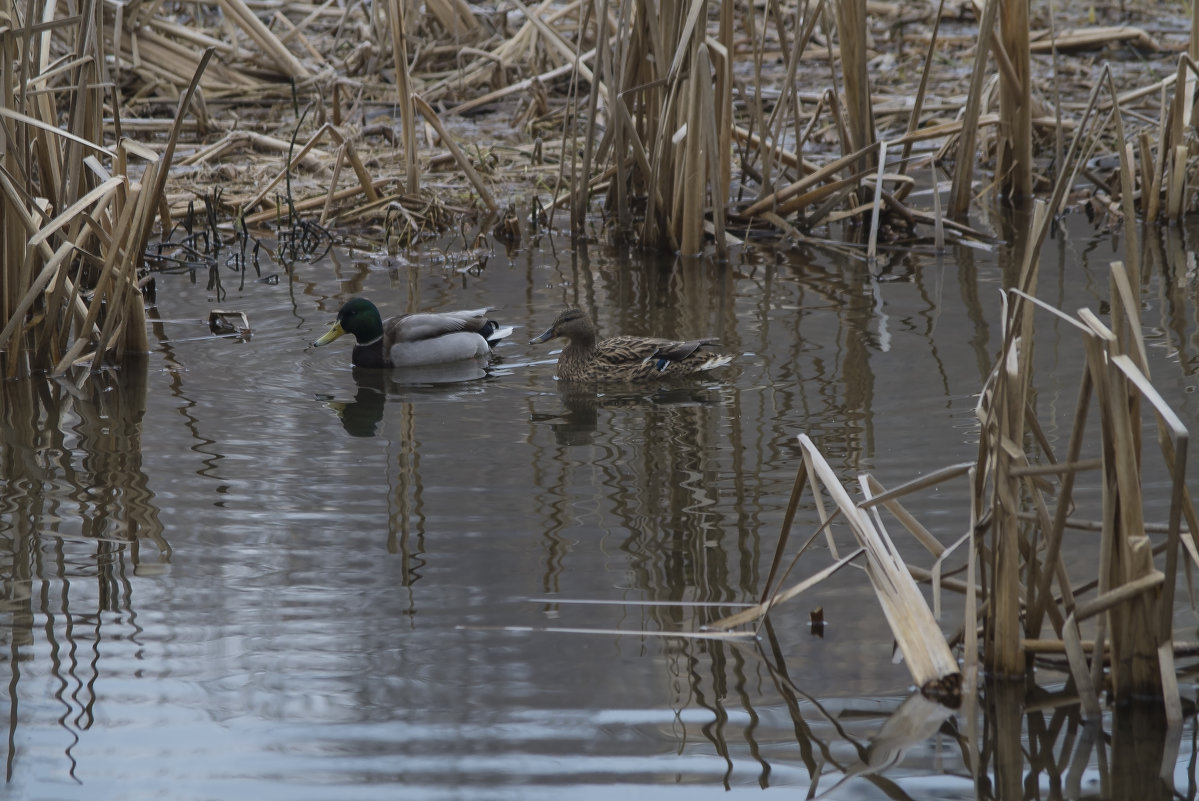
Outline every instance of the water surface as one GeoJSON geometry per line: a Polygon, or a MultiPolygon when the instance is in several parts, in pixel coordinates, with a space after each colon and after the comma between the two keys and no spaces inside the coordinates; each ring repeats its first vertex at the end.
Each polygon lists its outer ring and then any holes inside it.
{"type": "MultiPolygon", "coordinates": [[[[676,638],[760,595],[797,468],[797,434],[808,433],[847,482],[868,471],[890,486],[977,455],[975,403],[1000,342],[1001,296],[1016,262],[1009,248],[897,256],[881,266],[817,250],[744,248],[729,262],[657,260],[545,240],[509,254],[498,245],[481,268],[430,248],[402,257],[338,250],[318,263],[267,268],[275,281],[223,272],[223,295],[188,274],[158,276],[151,355],[91,379],[31,380],[0,385],[0,568],[8,700],[7,789],[10,798],[162,799],[613,798],[614,788],[658,799],[833,788],[912,689],[863,572],[851,567],[777,612],[756,643],[676,638]],[[435,384],[349,366],[349,342],[311,349],[346,297],[368,295],[387,313],[495,306],[498,319],[520,326],[484,379],[435,384]],[[568,303],[589,309],[603,332],[716,338],[737,361],[725,374],[674,386],[570,393],[554,380],[554,345],[525,345],[568,303]],[[211,309],[245,311],[250,336],[214,336],[206,322],[211,309]],[[818,636],[808,622],[817,607],[827,623],[818,636]]],[[[1197,422],[1194,278],[1163,257],[1146,268],[1144,311],[1155,383],[1188,426],[1197,422]]],[[[971,722],[957,715],[881,777],[849,778],[829,798],[975,797],[958,738],[971,722]]],[[[1112,244],[1083,230],[1046,245],[1040,297],[1068,311],[1105,306],[1112,244]]],[[[1045,317],[1038,326],[1037,408],[1051,442],[1063,447],[1077,393],[1082,344],[1070,329],[1045,317]]],[[[946,543],[968,527],[968,487],[959,480],[912,499],[911,508],[946,543]]],[[[796,575],[824,567],[830,555],[819,543],[796,575]]],[[[796,525],[806,539],[819,520],[809,500],[796,525]]],[[[1150,481],[1146,496],[1163,510],[1169,487],[1150,481]]],[[[957,600],[945,604],[945,631],[961,625],[957,600]]],[[[897,537],[904,553],[928,561],[908,538],[897,537]]]]}

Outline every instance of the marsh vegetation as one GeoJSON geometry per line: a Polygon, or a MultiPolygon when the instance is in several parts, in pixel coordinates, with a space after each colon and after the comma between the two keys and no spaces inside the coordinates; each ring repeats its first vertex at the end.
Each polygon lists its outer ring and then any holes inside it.
{"type": "MultiPolygon", "coordinates": [[[[915,683],[939,702],[975,698],[977,675],[1026,676],[1046,653],[1065,661],[1084,718],[1098,718],[1104,688],[1120,701],[1150,698],[1174,731],[1184,718],[1175,657],[1191,651],[1174,636],[1176,585],[1199,558],[1199,525],[1186,484],[1187,426],[1153,388],[1140,321],[1143,252],[1162,229],[1179,229],[1198,206],[1199,147],[1193,116],[1199,40],[1183,6],[1142,3],[1061,10],[1008,1],[939,4],[851,0],[739,3],[512,2],[474,6],[455,0],[304,4],[261,2],[57,3],[40,0],[0,10],[0,372],[11,381],[42,373],[86,379],[149,349],[146,307],[163,272],[200,274],[218,301],[229,284],[324,258],[333,246],[380,254],[418,251],[434,242],[465,270],[482,268],[491,253],[537,247],[545,235],[727,262],[730,252],[756,246],[821,249],[870,265],[889,252],[944,253],[955,244],[990,249],[1020,221],[1021,266],[1005,288],[1002,345],[980,393],[978,458],[891,489],[865,474],[853,499],[812,440],[800,437],[794,494],[758,608],[708,623],[733,638],[755,633],[770,610],[856,559],[863,561],[915,683]],[[1112,264],[1104,314],[1053,309],[1038,298],[1038,256],[1061,214],[1080,211],[1124,249],[1112,264]],[[1077,330],[1086,353],[1066,448],[1045,437],[1034,405],[1036,322],[1048,316],[1077,330]],[[969,524],[954,542],[943,543],[902,506],[901,497],[949,480],[969,484],[969,524]],[[784,587],[795,508],[815,503],[834,564],[784,587]],[[1070,529],[1095,529],[1098,572],[1081,580],[1068,576],[1061,542],[1070,529]],[[1170,479],[1169,508],[1143,508],[1142,471],[1151,451],[1170,479]],[[927,566],[899,557],[881,517],[885,508],[931,557],[927,566]],[[938,617],[944,591],[962,593],[962,630],[941,634],[938,617]],[[828,533],[839,521],[849,525],[858,550],[841,554],[828,533]],[[1078,487],[1101,498],[1093,518],[1079,518],[1078,487]],[[1157,432],[1156,450],[1142,447],[1148,429],[1157,432]]],[[[211,321],[249,332],[254,311],[215,309],[211,321]]]]}

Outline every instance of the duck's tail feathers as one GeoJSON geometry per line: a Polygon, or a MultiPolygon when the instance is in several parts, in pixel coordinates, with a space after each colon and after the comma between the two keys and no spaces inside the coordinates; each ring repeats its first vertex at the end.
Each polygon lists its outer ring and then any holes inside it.
{"type": "Polygon", "coordinates": [[[683,342],[666,341],[659,345],[642,363],[653,362],[655,370],[663,373],[672,362],[686,364],[685,372],[699,372],[718,368],[728,364],[733,359],[731,355],[699,353],[700,349],[706,346],[719,344],[717,340],[708,339],[683,342]]]}
{"type": "Polygon", "coordinates": [[[488,320],[484,326],[479,332],[488,343],[489,346],[494,347],[502,340],[513,334],[515,330],[515,326],[507,325],[502,326],[492,320],[488,320]]]}
{"type": "MultiPolygon", "coordinates": [[[[709,356],[701,362],[693,360],[686,362],[683,369],[686,373],[707,371],[725,366],[732,361],[733,355],[714,354],[709,356]]],[[[673,359],[662,356],[657,352],[644,359],[642,364],[652,362],[655,369],[659,372],[665,372],[672,363],[681,363],[673,359]]]]}
{"type": "Polygon", "coordinates": [[[732,360],[734,356],[722,354],[714,354],[696,368],[699,371],[705,371],[715,369],[729,364],[732,360]]]}

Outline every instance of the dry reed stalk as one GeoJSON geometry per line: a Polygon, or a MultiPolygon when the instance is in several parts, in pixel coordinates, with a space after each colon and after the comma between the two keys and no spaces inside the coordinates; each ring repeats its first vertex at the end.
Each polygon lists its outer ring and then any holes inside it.
{"type": "MultiPolygon", "coordinates": [[[[121,53],[128,63],[124,68],[144,76],[149,85],[168,84],[172,87],[185,85],[196,70],[203,51],[198,47],[212,47],[216,45],[181,42],[171,39],[154,30],[135,31],[127,29],[120,31],[121,53]]],[[[243,93],[257,86],[257,82],[247,75],[218,63],[210,72],[206,70],[202,85],[206,93],[214,96],[243,93]]],[[[219,43],[225,51],[231,49],[226,43],[219,43]]]]}
{"type": "MultiPolygon", "coordinates": [[[[1168,100],[1169,109],[1167,114],[1163,107],[1159,144],[1159,155],[1164,173],[1166,217],[1171,220],[1178,220],[1185,210],[1184,204],[1187,180],[1189,144],[1186,133],[1192,129],[1194,105],[1186,100],[1194,97],[1199,78],[1199,68],[1192,57],[1183,54],[1179,59],[1172,95],[1168,100]]],[[[1162,86],[1162,107],[1167,105],[1167,88],[1162,86]]]]}
{"type": "MultiPolygon", "coordinates": [[[[986,660],[988,670],[995,675],[1007,677],[1023,676],[1026,669],[1020,622],[1022,605],[1021,552],[1024,479],[1014,473],[1024,462],[1022,445],[1026,431],[1026,412],[1031,382],[1033,343],[1033,318],[1031,306],[1014,297],[1005,301],[1004,336],[1000,358],[976,407],[983,431],[980,446],[980,471],[993,488],[991,513],[993,537],[990,568],[992,594],[987,621],[986,660]]],[[[1039,201],[1035,207],[1032,225],[1024,255],[1019,287],[1024,295],[1035,296],[1040,245],[1048,228],[1047,204],[1039,201]]]]}
{"type": "MultiPolygon", "coordinates": [[[[635,5],[627,23],[617,28],[612,47],[603,48],[607,29],[600,27],[598,51],[615,50],[621,62],[602,72],[622,82],[615,90],[579,71],[594,87],[592,108],[585,116],[593,126],[599,112],[593,100],[604,96],[611,114],[611,129],[596,152],[606,152],[619,180],[609,185],[609,203],[624,209],[629,191],[646,197],[647,207],[641,230],[642,244],[694,254],[702,251],[705,231],[712,229],[720,252],[728,238],[723,229],[731,164],[732,67],[727,44],[705,35],[706,4],[703,0],[664,5],[659,14],[635,5]]],[[[589,174],[579,176],[572,190],[575,228],[591,186],[589,174]]],[[[731,5],[727,1],[721,5],[722,36],[731,36],[731,5]]],[[[582,149],[588,155],[594,135],[589,133],[582,149]]]]}
{"type": "MultiPolygon", "coordinates": [[[[577,72],[585,81],[595,84],[596,80],[592,70],[582,63],[581,52],[574,47],[555,29],[551,26],[545,15],[538,13],[524,5],[520,0],[512,0],[515,6],[521,10],[532,27],[542,35],[546,44],[550,46],[552,52],[556,52],[563,61],[574,65],[577,72]]],[[[600,84],[598,88],[602,92],[606,94],[607,90],[600,84]]]]}
{"type": "MultiPolygon", "coordinates": [[[[319,127],[297,152],[291,155],[284,167],[262,186],[257,194],[241,206],[241,211],[247,212],[258,207],[267,195],[299,165],[318,166],[323,170],[328,169],[328,163],[332,162],[335,168],[339,167],[343,156],[350,163],[358,182],[358,190],[364,194],[370,203],[379,200],[375,184],[346,135],[332,124],[326,123],[319,127]],[[316,151],[316,145],[327,137],[339,145],[339,155],[335,157],[316,151]],[[319,160],[313,162],[313,157],[319,155],[319,160]]],[[[282,140],[272,138],[268,140],[251,139],[251,141],[274,148],[290,150],[290,143],[284,149],[282,140]]],[[[336,192],[336,179],[330,182],[326,197],[342,199],[351,195],[336,192]]]]}
{"type": "Polygon", "coordinates": [[[860,173],[871,172],[878,165],[872,146],[875,142],[874,116],[871,101],[867,62],[868,56],[866,44],[867,21],[865,0],[837,0],[835,5],[842,72],[843,76],[849,145],[845,152],[859,154],[858,160],[854,162],[854,171],[860,173]]]}
{"type": "MultiPolygon", "coordinates": [[[[510,95],[526,91],[538,83],[547,83],[557,78],[569,74],[576,66],[572,63],[558,66],[534,76],[508,85],[455,105],[445,111],[444,115],[459,115],[479,107],[487,105],[510,95]]],[[[596,51],[593,49],[580,55],[578,61],[585,64],[595,59],[596,51]]],[[[421,94],[428,99],[433,99],[427,91],[421,94]]]]}
{"type": "MultiPolygon", "coordinates": [[[[945,0],[939,0],[922,67],[919,84],[915,94],[913,106],[908,118],[907,135],[911,135],[919,129],[922,110],[924,106],[928,84],[932,74],[932,65],[936,47],[941,18],[944,11],[945,0]]],[[[943,248],[943,230],[940,224],[939,195],[935,185],[935,165],[934,168],[934,201],[937,205],[936,217],[938,221],[936,232],[938,252],[943,248]]],[[[901,174],[906,174],[912,147],[912,142],[905,142],[899,160],[899,169],[901,174]]],[[[901,188],[896,192],[898,199],[902,200],[910,190],[910,185],[901,188]]]]}
{"type": "Polygon", "coordinates": [[[297,41],[320,68],[329,70],[330,64],[319,51],[302,32],[302,26],[295,25],[280,11],[276,11],[272,17],[272,21],[288,32],[279,38],[279,42],[284,45],[293,40],[297,41]]]}
{"type": "MultiPolygon", "coordinates": [[[[741,216],[749,218],[766,211],[776,211],[795,196],[824,181],[832,179],[835,174],[857,162],[865,154],[859,153],[849,153],[825,165],[814,172],[763,198],[752,204],[741,212],[741,216]]],[[[868,173],[856,173],[844,179],[854,184],[868,173]]],[[[877,143],[869,147],[870,150],[877,148],[877,143]]]]}
{"type": "MultiPolygon", "coordinates": [[[[933,486],[966,473],[974,467],[974,463],[963,463],[934,471],[888,491],[870,475],[865,476],[872,497],[858,504],[865,509],[882,504],[904,527],[920,545],[936,558],[927,580],[931,583],[933,594],[933,612],[935,618],[940,618],[942,586],[951,586],[942,579],[943,566],[947,558],[972,537],[973,529],[949,547],[945,546],[914,517],[897,499],[902,496],[926,487],[933,486]]],[[[919,580],[924,580],[913,567],[909,565],[909,572],[919,580]]]]}
{"type": "Polygon", "coordinates": [[[498,212],[499,206],[469,160],[456,144],[432,108],[420,96],[412,95],[412,101],[416,110],[432,125],[437,132],[442,143],[450,152],[484,202],[492,212],[498,212]]]}
{"type": "MultiPolygon", "coordinates": [[[[339,190],[301,200],[292,200],[291,209],[297,213],[318,210],[332,202],[337,203],[362,194],[362,187],[353,187],[347,189],[339,190]]],[[[391,183],[390,179],[378,179],[371,184],[376,193],[377,200],[367,205],[376,209],[382,208],[392,201],[405,201],[416,204],[420,198],[406,198],[400,195],[378,195],[379,191],[391,183]]],[[[260,225],[279,218],[280,210],[272,205],[260,212],[246,215],[243,222],[248,226],[260,225]]],[[[349,219],[363,210],[344,210],[338,213],[338,219],[349,219]]]]}
{"type": "MultiPolygon", "coordinates": [[[[1043,534],[1045,545],[1044,564],[1055,565],[1059,563],[1064,532],[1067,518],[1072,506],[1072,493],[1077,470],[1065,468],[1078,463],[1083,441],[1086,417],[1091,392],[1089,374],[1084,373],[1075,410],[1072,428],[1067,448],[1066,464],[1060,466],[1063,470],[1057,504],[1051,525],[1043,534]]],[[[1037,575],[1036,581],[1029,584],[1030,596],[1026,603],[1026,634],[1034,638],[1039,636],[1043,618],[1053,600],[1051,583],[1057,572],[1053,570],[1042,570],[1037,575]]],[[[1068,584],[1060,583],[1060,587],[1064,595],[1071,594],[1065,611],[1070,612],[1073,605],[1072,594],[1068,584]]]]}
{"type": "Polygon", "coordinates": [[[818,571],[802,581],[770,596],[763,602],[709,624],[707,628],[714,630],[722,630],[729,629],[762,619],[773,608],[801,594],[831,576],[866,552],[864,547],[859,547],[832,564],[818,571]]]}
{"type": "MultiPolygon", "coordinates": [[[[613,174],[618,176],[624,173],[627,157],[623,154],[629,154],[648,168],[648,161],[643,143],[639,139],[625,104],[619,96],[610,106],[613,124],[608,132],[612,155],[613,174]]],[[[618,179],[612,183],[612,189],[609,194],[609,206],[614,207],[617,234],[622,239],[630,235],[633,228],[633,216],[628,182],[618,179]]],[[[628,37],[617,37],[611,57],[603,60],[603,80],[606,86],[623,86],[630,67],[624,50],[629,44],[628,37]]],[[[621,3],[617,31],[627,26],[632,13],[631,4],[621,3]]],[[[598,15],[599,39],[610,36],[608,24],[604,23],[606,2],[598,15]]],[[[601,42],[597,50],[607,49],[601,42]]]]}
{"type": "MultiPolygon", "coordinates": [[[[478,58],[468,66],[461,67],[446,77],[431,81],[422,89],[421,94],[430,102],[438,101],[451,92],[474,88],[492,79],[497,64],[528,60],[537,50],[537,41],[541,34],[540,24],[549,25],[578,11],[581,0],[575,0],[564,5],[557,5],[555,0],[544,0],[541,4],[529,9],[517,3],[525,17],[525,21],[517,32],[490,52],[490,58],[478,58]]],[[[572,60],[557,58],[557,49],[545,54],[552,60],[560,62],[551,74],[560,69],[570,72],[573,68],[572,60]]],[[[592,52],[582,58],[586,62],[595,56],[592,52]]],[[[470,99],[467,104],[475,104],[477,99],[470,99]]]]}
{"type": "Polygon", "coordinates": [[[407,35],[403,5],[405,0],[392,0],[386,7],[390,28],[395,79],[396,83],[397,101],[400,111],[404,145],[405,185],[406,192],[412,196],[420,193],[420,177],[417,160],[416,113],[413,99],[414,93],[410,78],[407,53],[407,35]]]}
{"type": "Polygon", "coordinates": [[[980,415],[989,446],[986,471],[994,475],[993,530],[992,560],[989,566],[992,583],[992,593],[986,643],[986,660],[989,673],[1009,677],[1023,675],[1026,668],[1021,643],[1022,633],[1019,629],[1020,609],[1019,511],[1020,507],[1019,488],[1009,478],[1013,450],[1018,447],[1023,411],[1020,353],[1015,341],[1007,339],[1002,360],[990,383],[993,405],[980,415]]]}
{"type": "Polygon", "coordinates": [[[710,90],[710,62],[706,45],[697,43],[692,50],[691,64],[694,79],[689,81],[686,111],[686,133],[683,139],[682,169],[676,172],[677,182],[674,195],[678,202],[672,226],[682,255],[697,255],[703,248],[703,226],[706,191],[712,176],[707,169],[709,152],[705,141],[706,123],[712,110],[710,90]]]}
{"type": "MultiPolygon", "coordinates": [[[[799,65],[822,14],[814,10],[812,0],[806,0],[796,8],[796,13],[804,22],[804,26],[788,50],[788,62],[786,66],[784,85],[786,89],[785,102],[777,103],[767,120],[762,120],[760,99],[763,93],[764,84],[761,77],[762,37],[754,35],[756,77],[754,97],[758,131],[763,131],[763,143],[770,142],[760,150],[762,167],[761,194],[765,195],[773,191],[775,159],[781,157],[786,164],[793,167],[799,162],[798,157],[784,153],[780,144],[784,139],[783,129],[790,116],[798,127],[801,120],[797,74],[799,65]]],[[[821,116],[821,111],[825,102],[835,102],[835,98],[829,99],[833,94],[831,90],[820,95],[817,108],[811,117],[808,133],[821,116]]],[[[800,149],[808,137],[800,133],[795,142],[796,151],[800,149]]],[[[752,23],[752,7],[747,12],[752,23]]],[[[781,32],[780,39],[785,40],[781,32]]]]}
{"type": "Polygon", "coordinates": [[[1094,49],[1109,45],[1128,45],[1149,50],[1161,49],[1150,34],[1143,29],[1132,26],[1098,26],[1077,30],[1067,30],[1051,36],[1047,31],[1036,31],[1029,34],[1031,53],[1044,53],[1054,50],[1061,51],[1083,49],[1094,49]]]}
{"type": "MultiPolygon", "coordinates": [[[[139,185],[130,188],[129,198],[118,221],[116,231],[109,233],[111,245],[110,255],[105,261],[107,268],[113,271],[108,305],[114,309],[123,309],[123,314],[107,313],[92,363],[92,370],[98,369],[106,351],[115,347],[119,357],[128,352],[144,353],[149,350],[145,321],[144,307],[137,279],[158,213],[166,205],[162,202],[169,170],[182,126],[182,119],[189,109],[203,73],[215,51],[209,47],[200,59],[197,70],[179,100],[174,124],[166,142],[162,156],[147,166],[139,185]],[[126,219],[130,221],[127,230],[123,224],[126,219]]],[[[89,308],[89,322],[104,297],[98,286],[89,308]]],[[[69,351],[55,367],[55,373],[62,373],[74,361],[69,351]]],[[[169,228],[169,220],[164,219],[164,228],[169,228]]]]}
{"type": "Polygon", "coordinates": [[[433,14],[450,35],[457,38],[461,38],[476,33],[479,27],[478,23],[470,6],[463,0],[431,0],[426,5],[429,12],[433,14]]]}
{"type": "Polygon", "coordinates": [[[1109,329],[1085,309],[1080,315],[1090,330],[1087,340],[1088,362],[1098,396],[1104,436],[1104,499],[1105,517],[1104,536],[1112,548],[1100,581],[1100,592],[1116,593],[1160,574],[1162,587],[1146,594],[1137,592],[1128,602],[1107,611],[1111,620],[1113,684],[1118,697],[1128,698],[1143,695],[1164,696],[1169,717],[1177,713],[1177,698],[1173,696],[1173,659],[1162,662],[1162,652],[1172,645],[1173,597],[1183,514],[1194,526],[1193,509],[1184,485],[1186,428],[1155,391],[1143,369],[1146,359],[1139,318],[1138,297],[1121,263],[1112,264],[1113,329],[1109,329]],[[1148,400],[1156,415],[1159,443],[1173,481],[1164,575],[1154,569],[1150,543],[1145,532],[1141,494],[1140,398],[1148,400]]]}
{"type": "Polygon", "coordinates": [[[1000,33],[995,53],[1000,68],[1000,135],[995,172],[1002,177],[1002,189],[1005,196],[1017,199],[1030,198],[1033,192],[1032,169],[1032,121],[1031,66],[1029,44],[1029,0],[994,0],[999,3],[1000,33]]]}
{"type": "MultiPolygon", "coordinates": [[[[596,85],[596,80],[593,73],[591,80],[591,90],[587,96],[586,124],[579,167],[580,182],[576,178],[576,184],[588,185],[591,179],[599,123],[598,114],[601,85],[596,85]]],[[[607,10],[607,0],[598,0],[598,8],[596,12],[596,72],[602,75],[611,73],[610,59],[605,58],[608,47],[609,29],[607,10]]],[[[570,206],[571,230],[580,237],[584,233],[587,207],[590,200],[590,191],[586,190],[573,192],[570,206]]],[[[577,50],[574,58],[578,60],[577,50]]]]}
{"type": "MultiPolygon", "coordinates": [[[[1111,653],[1113,689],[1118,699],[1151,696],[1162,697],[1169,722],[1181,720],[1174,661],[1173,608],[1180,545],[1185,545],[1194,562],[1199,565],[1199,551],[1192,542],[1199,525],[1185,482],[1187,430],[1152,386],[1143,368],[1146,358],[1139,317],[1139,298],[1131,277],[1120,262],[1112,264],[1112,329],[1085,308],[1076,320],[1015,289],[1006,315],[1008,331],[1021,326],[1019,307],[1045,309],[1083,332],[1087,356],[1065,462],[1051,465],[1052,469],[1010,469],[1008,481],[1060,474],[1056,510],[1051,519],[1046,506],[1036,516],[1047,540],[1043,557],[1038,560],[1040,549],[1031,543],[1024,549],[1029,561],[1026,636],[1039,642],[1042,618],[1049,615],[1058,630],[1088,719],[1100,715],[1098,689],[1103,683],[1104,659],[1087,660],[1088,649],[1111,653]],[[1060,565],[1061,536],[1072,501],[1076,473],[1090,465],[1079,457],[1090,396],[1097,398],[1102,452],[1103,519],[1097,597],[1078,601],[1060,565]],[[1155,549],[1148,538],[1141,497],[1140,398],[1147,400],[1157,423],[1159,445],[1173,484],[1165,541],[1155,549]],[[1087,649],[1081,639],[1079,623],[1094,618],[1098,624],[1093,646],[1087,649]],[[1063,595],[1060,601],[1051,597],[1050,586],[1055,576],[1063,595]],[[1154,552],[1165,555],[1161,570],[1154,565],[1154,552]],[[1183,519],[1192,533],[1184,540],[1183,519]]],[[[1025,495],[1043,506],[1040,490],[1026,484],[1025,495]]],[[[1048,442],[1038,433],[1039,446],[1052,461],[1048,442]]],[[[991,394],[998,394],[998,380],[993,376],[991,394]]],[[[997,513],[992,529],[1002,525],[997,513]]]]}
{"type": "MultiPolygon", "coordinates": [[[[958,666],[930,610],[875,511],[870,525],[870,516],[864,508],[857,506],[857,515],[851,516],[843,510],[858,540],[867,551],[867,571],[901,651],[918,686],[926,692],[961,680],[958,666]]],[[[852,502],[836,480],[830,466],[822,460],[820,476],[825,487],[838,502],[839,507],[852,502]]],[[[859,480],[866,502],[870,502],[872,493],[868,477],[862,476],[859,480]]],[[[815,448],[808,440],[806,447],[815,448]]]]}
{"type": "Polygon", "coordinates": [[[286,47],[246,5],[244,0],[216,0],[224,11],[270,58],[282,75],[298,80],[305,80],[311,77],[310,71],[286,47]]]}
{"type": "MultiPolygon", "coordinates": [[[[711,211],[711,223],[705,222],[705,231],[711,230],[718,260],[727,258],[727,245],[731,238],[725,233],[732,173],[733,79],[731,17],[721,28],[726,31],[721,41],[708,40],[707,47],[714,75],[714,83],[703,91],[703,132],[709,167],[709,207],[711,211]]],[[[731,16],[732,4],[725,2],[722,6],[722,20],[731,16]]]]}
{"type": "MultiPolygon", "coordinates": [[[[678,4],[663,7],[664,14],[655,17],[643,4],[635,6],[628,28],[620,33],[626,39],[620,45],[625,61],[618,73],[624,82],[615,94],[616,104],[626,106],[622,113],[630,122],[625,129],[635,131],[646,155],[643,165],[638,159],[640,169],[628,175],[629,191],[646,196],[646,209],[640,232],[642,241],[653,243],[671,243],[670,211],[665,211],[673,194],[673,176],[674,162],[671,158],[670,136],[679,127],[676,119],[679,87],[666,66],[674,61],[673,52],[680,24],[678,4]]],[[[613,153],[613,159],[619,163],[626,155],[613,153]]],[[[626,135],[626,142],[633,143],[633,137],[626,135]]]]}
{"type": "MultiPolygon", "coordinates": [[[[1163,697],[1168,721],[1181,724],[1182,713],[1173,663],[1173,631],[1172,620],[1179,554],[1178,550],[1182,540],[1182,517],[1187,514],[1192,534],[1197,530],[1194,512],[1185,484],[1185,474],[1189,434],[1185,426],[1152,385],[1144,371],[1126,355],[1115,355],[1110,362],[1123,374],[1129,385],[1126,389],[1134,388],[1153,407],[1159,434],[1159,443],[1171,477],[1172,485],[1164,570],[1161,574],[1151,568],[1143,572],[1164,576],[1161,589],[1150,596],[1151,606],[1144,610],[1145,637],[1150,639],[1149,648],[1156,644],[1158,677],[1150,677],[1148,685],[1163,697]]],[[[1139,452],[1136,463],[1139,478],[1139,452]]]]}
{"type": "MultiPolygon", "coordinates": [[[[966,125],[956,143],[957,155],[947,211],[949,218],[960,219],[967,215],[973,194],[972,188],[978,130],[972,126],[966,125]]],[[[987,58],[992,45],[997,7],[1002,0],[986,0],[980,21],[973,67],[963,117],[966,121],[978,119],[981,115],[987,58]]]]}
{"type": "MultiPolygon", "coordinates": [[[[179,165],[190,165],[214,162],[232,151],[245,146],[273,153],[289,153],[293,146],[291,142],[280,138],[249,131],[238,131],[227,134],[218,141],[197,150],[189,156],[179,160],[179,165]]],[[[330,162],[334,160],[332,155],[325,151],[316,150],[313,144],[319,137],[313,136],[301,150],[300,154],[293,157],[290,162],[293,169],[300,167],[315,172],[327,170],[330,162]]]]}
{"type": "Polygon", "coordinates": [[[868,237],[867,258],[868,262],[873,264],[877,258],[877,245],[882,203],[884,192],[883,186],[888,146],[888,142],[880,141],[878,151],[878,167],[876,172],[871,201],[869,205],[871,214],[868,237]]]}

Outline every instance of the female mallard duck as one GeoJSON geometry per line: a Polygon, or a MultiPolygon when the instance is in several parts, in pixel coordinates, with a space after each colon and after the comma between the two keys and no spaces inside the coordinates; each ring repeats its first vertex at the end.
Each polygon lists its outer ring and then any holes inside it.
{"type": "Polygon", "coordinates": [[[354,334],[356,341],[352,354],[352,364],[357,367],[412,367],[444,364],[472,359],[487,359],[496,343],[512,333],[512,327],[499,325],[486,317],[490,309],[429,313],[417,313],[382,319],[376,305],[363,298],[353,298],[342,306],[331,329],[315,342],[315,346],[325,345],[346,334],[354,334]]]}
{"type": "Polygon", "coordinates": [[[580,309],[572,308],[562,312],[547,331],[531,340],[530,344],[542,343],[558,337],[567,338],[568,344],[559,357],[557,371],[559,378],[565,381],[637,381],[686,376],[720,367],[729,363],[733,357],[701,350],[706,346],[716,344],[716,340],[705,339],[682,342],[658,338],[623,335],[597,341],[597,331],[589,317],[580,309]]]}

